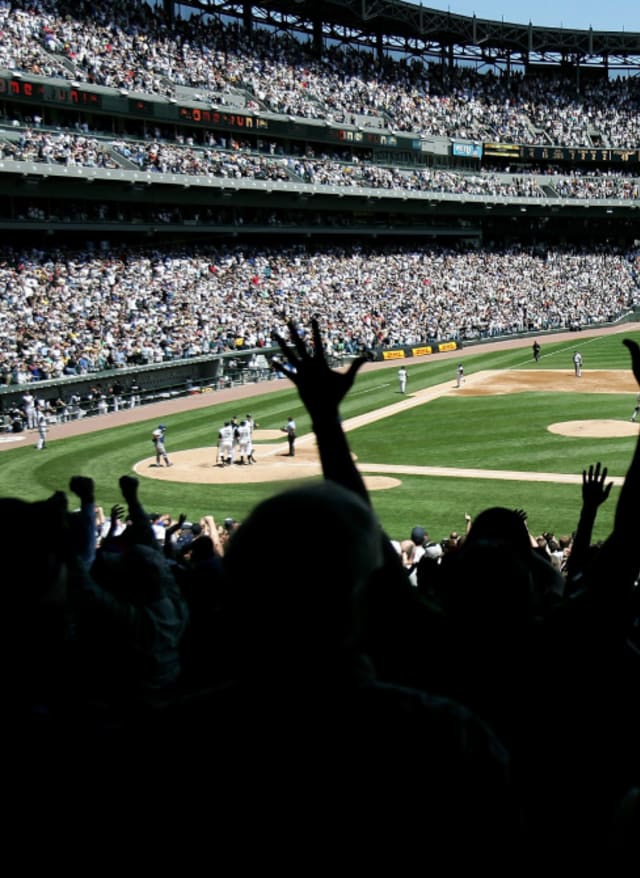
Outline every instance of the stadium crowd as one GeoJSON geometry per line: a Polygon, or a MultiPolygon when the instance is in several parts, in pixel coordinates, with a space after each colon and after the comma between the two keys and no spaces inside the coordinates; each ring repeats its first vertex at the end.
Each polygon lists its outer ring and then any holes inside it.
{"type": "Polygon", "coordinates": [[[304,326],[315,313],[324,317],[331,353],[353,355],[365,350],[443,340],[461,341],[558,328],[574,328],[618,318],[640,303],[640,253],[604,246],[586,251],[568,247],[471,250],[433,247],[369,249],[361,246],[313,248],[221,247],[147,250],[113,244],[111,251],[4,250],[0,260],[0,376],[4,384],[77,373],[75,364],[82,361],[85,372],[117,368],[130,363],[150,363],[268,345],[272,332],[282,330],[283,320],[294,319],[304,326]]]}
{"type": "MultiPolygon", "coordinates": [[[[188,524],[185,513],[163,515],[145,511],[137,478],[126,475],[118,480],[123,499],[102,515],[91,477],[72,474],[67,485],[77,507],[72,513],[63,490],[35,504],[12,497],[0,498],[0,537],[5,568],[14,687],[4,693],[9,747],[20,768],[20,788],[58,789],[62,777],[71,796],[65,808],[47,815],[50,826],[88,808],[91,820],[113,813],[112,792],[123,816],[123,783],[135,777],[135,808],[181,803],[180,813],[215,813],[217,830],[237,823],[235,803],[243,810],[242,830],[257,826],[278,838],[300,826],[314,841],[345,856],[342,820],[350,827],[348,846],[361,862],[390,842],[396,863],[420,853],[428,833],[430,851],[471,865],[512,867],[514,854],[532,863],[624,863],[635,854],[640,803],[637,756],[639,648],[637,520],[640,500],[640,440],[636,445],[617,503],[612,533],[602,544],[592,544],[593,524],[612,487],[600,462],[585,469],[574,534],[567,544],[565,567],[553,566],[552,549],[529,534],[523,510],[491,507],[479,512],[438,563],[427,553],[416,563],[417,587],[410,584],[408,565],[381,530],[337,416],[362,360],[343,373],[329,370],[317,321],[313,321],[306,346],[294,324],[289,324],[291,347],[279,335],[280,368],[296,385],[314,427],[326,481],[285,491],[259,503],[244,521],[217,526],[212,515],[188,524]],[[302,579],[294,568],[291,548],[303,546],[313,562],[302,579]],[[213,805],[189,797],[195,780],[215,793],[213,805]],[[374,826],[383,831],[383,840],[364,848],[362,839],[374,826]],[[166,771],[167,748],[178,756],[179,769],[166,771]],[[277,785],[278,808],[266,808],[277,785]],[[332,823],[320,819],[331,801],[332,823]]],[[[640,346],[625,340],[640,389],[640,346]]]]}
{"type": "Polygon", "coordinates": [[[631,77],[583,84],[580,96],[575,94],[575,84],[559,79],[526,79],[514,72],[509,77],[483,74],[462,66],[447,68],[417,61],[376,60],[375,55],[348,47],[327,46],[321,61],[312,55],[309,45],[255,27],[250,37],[240,26],[198,17],[196,29],[185,19],[169,24],[159,9],[143,4],[97,2],[72,4],[43,0],[37,4],[4,2],[0,7],[1,67],[173,98],[183,89],[205,102],[224,102],[226,93],[247,109],[259,108],[287,115],[355,123],[372,119],[393,131],[409,131],[424,136],[577,146],[637,148],[640,138],[640,118],[637,82],[631,77]]]}
{"type": "Polygon", "coordinates": [[[440,169],[388,167],[352,156],[349,161],[333,159],[329,157],[263,156],[235,141],[232,150],[169,143],[159,140],[147,142],[124,139],[111,140],[70,132],[49,132],[27,128],[0,141],[0,158],[65,166],[80,165],[91,168],[143,170],[164,174],[183,174],[207,178],[246,179],[367,188],[419,192],[514,197],[611,199],[634,200],[639,198],[639,179],[621,171],[602,174],[577,175],[485,172],[466,173],[440,169]]]}

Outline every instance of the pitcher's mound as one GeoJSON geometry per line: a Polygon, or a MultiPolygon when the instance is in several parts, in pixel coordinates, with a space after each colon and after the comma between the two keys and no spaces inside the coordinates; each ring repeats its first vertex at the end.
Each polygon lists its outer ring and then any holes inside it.
{"type": "Polygon", "coordinates": [[[590,438],[614,438],[632,436],[638,436],[638,424],[633,422],[610,419],[601,419],[599,420],[590,420],[559,422],[549,425],[548,430],[553,433],[568,436],[590,438]]]}
{"type": "MultiPolygon", "coordinates": [[[[287,446],[263,444],[256,446],[254,452],[257,462],[253,464],[234,464],[222,466],[216,463],[216,447],[198,448],[171,453],[172,467],[156,466],[154,458],[148,458],[137,463],[133,469],[139,476],[176,483],[209,484],[252,484],[264,482],[289,481],[321,476],[322,470],[315,445],[296,448],[296,455],[292,458],[287,455],[287,446]]],[[[398,478],[382,476],[366,476],[364,480],[369,491],[393,488],[402,484],[398,478]]]]}

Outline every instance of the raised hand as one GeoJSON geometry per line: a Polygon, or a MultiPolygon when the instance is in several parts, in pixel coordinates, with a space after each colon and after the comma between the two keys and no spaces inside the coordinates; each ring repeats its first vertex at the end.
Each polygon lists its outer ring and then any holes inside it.
{"type": "Polygon", "coordinates": [[[129,504],[137,502],[138,479],[134,477],[126,475],[123,475],[119,480],[119,484],[123,497],[129,504]]]}
{"type": "Polygon", "coordinates": [[[628,338],[623,339],[623,344],[630,350],[632,361],[632,370],[638,384],[640,387],[640,347],[636,341],[628,338]]]}
{"type": "Polygon", "coordinates": [[[614,482],[605,483],[607,477],[608,471],[607,467],[601,467],[600,461],[594,465],[590,465],[588,471],[583,470],[582,498],[584,506],[596,509],[607,500],[610,494],[614,482]]]}
{"type": "Polygon", "coordinates": [[[81,501],[93,502],[94,498],[94,482],[90,477],[80,476],[72,476],[69,483],[70,490],[76,494],[81,501]]]}
{"type": "Polygon", "coordinates": [[[278,372],[288,377],[297,387],[301,398],[314,423],[323,416],[336,416],[341,401],[352,386],[356,375],[366,358],[358,357],[351,364],[346,372],[339,372],[331,369],[327,362],[318,322],[315,318],[311,322],[313,342],[313,349],[309,350],[299,334],[293,321],[288,322],[289,333],[294,349],[288,348],[285,340],[276,332],[272,336],[279,346],[284,360],[288,362],[293,371],[288,370],[280,360],[273,360],[273,366],[278,372]]]}

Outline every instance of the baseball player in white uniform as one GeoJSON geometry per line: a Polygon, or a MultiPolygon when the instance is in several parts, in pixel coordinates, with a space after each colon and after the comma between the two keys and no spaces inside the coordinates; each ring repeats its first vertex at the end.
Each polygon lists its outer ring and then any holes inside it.
{"type": "Polygon", "coordinates": [[[253,434],[255,427],[258,426],[250,413],[246,414],[246,422],[249,428],[248,459],[247,457],[249,463],[252,464],[256,463],[254,455],[253,434]]]}
{"type": "Polygon", "coordinates": [[[407,369],[402,365],[398,371],[398,376],[400,391],[400,393],[404,394],[406,390],[407,378],[407,369]]]}
{"type": "Polygon", "coordinates": [[[233,461],[233,449],[234,429],[229,421],[226,421],[220,430],[218,436],[218,463],[224,466],[226,464],[230,465],[233,461]]]}
{"type": "Polygon", "coordinates": [[[28,391],[26,391],[22,398],[22,408],[25,416],[27,429],[38,429],[38,424],[36,401],[35,396],[28,391]]]}
{"type": "Polygon", "coordinates": [[[574,369],[576,377],[581,377],[582,371],[582,356],[579,351],[575,351],[573,357],[574,369]]]}
{"type": "Polygon", "coordinates": [[[41,410],[37,412],[36,419],[36,425],[38,432],[38,438],[36,446],[37,450],[41,450],[46,448],[46,438],[48,427],[46,413],[41,410]]]}
{"type": "Polygon", "coordinates": [[[251,463],[250,456],[251,432],[246,420],[242,420],[237,429],[238,446],[239,452],[240,464],[251,463]]]}

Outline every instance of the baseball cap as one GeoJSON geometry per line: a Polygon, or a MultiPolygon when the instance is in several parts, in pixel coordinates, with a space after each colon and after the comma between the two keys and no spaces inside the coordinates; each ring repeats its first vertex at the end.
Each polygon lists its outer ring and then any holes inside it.
{"type": "Polygon", "coordinates": [[[425,529],[420,526],[415,526],[411,532],[411,539],[415,544],[419,544],[423,542],[425,538],[426,534],[425,529]]]}
{"type": "Polygon", "coordinates": [[[159,424],[158,427],[160,429],[166,429],[166,425],[162,424],[159,424]]]}

